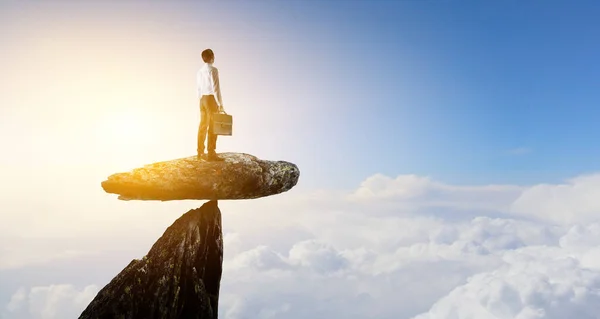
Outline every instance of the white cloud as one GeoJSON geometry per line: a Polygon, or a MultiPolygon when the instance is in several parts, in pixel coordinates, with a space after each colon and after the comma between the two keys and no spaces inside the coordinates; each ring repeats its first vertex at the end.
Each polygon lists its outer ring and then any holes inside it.
{"type": "Polygon", "coordinates": [[[470,277],[467,283],[458,287],[434,304],[429,312],[415,317],[415,319],[435,319],[439,318],[458,319],[476,318],[485,319],[532,319],[537,318],[560,319],[566,318],[597,319],[600,300],[600,271],[582,268],[578,260],[569,256],[568,250],[555,247],[540,247],[532,246],[503,253],[504,264],[493,271],[479,273],[470,277]]]}
{"type": "Polygon", "coordinates": [[[371,204],[397,212],[403,212],[414,213],[420,210],[432,210],[432,208],[442,208],[460,211],[477,211],[480,215],[492,213],[531,218],[558,224],[567,224],[582,223],[600,220],[600,174],[595,174],[580,176],[569,180],[562,184],[541,184],[530,186],[508,185],[490,185],[474,186],[452,185],[439,182],[426,177],[421,177],[413,175],[401,175],[395,178],[377,174],[365,180],[357,190],[347,195],[348,201],[358,204],[371,204]]]}
{"type": "MultiPolygon", "coordinates": [[[[50,241],[44,243],[43,240],[34,241],[30,241],[8,237],[6,237],[6,243],[10,243],[10,245],[0,245],[0,270],[5,269],[16,269],[28,265],[44,264],[50,261],[68,260],[73,258],[97,255],[98,252],[87,250],[85,248],[73,249],[52,245],[50,241]]],[[[4,236],[0,236],[0,241],[2,241],[4,236]]]]}
{"type": "MultiPolygon", "coordinates": [[[[598,304],[600,261],[600,221],[595,212],[600,210],[600,177],[592,175],[573,179],[562,185],[496,185],[476,186],[450,185],[424,177],[409,175],[396,178],[374,175],[352,191],[322,191],[306,194],[291,192],[260,200],[219,202],[223,215],[225,254],[220,313],[227,319],[258,318],[414,318],[536,318],[565,318],[574,314],[580,318],[595,318],[589,311],[598,304]]],[[[74,290],[53,290],[47,289],[11,290],[12,298],[6,301],[6,312],[32,314],[75,313],[85,305],[74,290]],[[35,291],[40,296],[60,296],[35,299],[35,291]]],[[[140,250],[140,257],[179,214],[160,215],[176,207],[164,205],[149,212],[144,224],[136,223],[143,212],[123,216],[121,222],[130,221],[137,228],[135,237],[127,231],[112,232],[110,238],[94,242],[94,249],[110,258],[109,248],[125,240],[140,250]]],[[[82,245],[68,248],[80,252],[82,245]]],[[[115,266],[129,261],[117,260],[115,266]]],[[[94,234],[103,232],[100,225],[94,234]]],[[[74,262],[81,256],[72,255],[74,262]]]]}
{"type": "Polygon", "coordinates": [[[377,174],[365,180],[357,190],[347,196],[348,200],[355,203],[365,203],[381,205],[387,203],[394,203],[393,209],[403,209],[413,212],[418,209],[438,207],[484,211],[506,211],[522,191],[523,187],[515,185],[499,185],[467,186],[451,185],[435,181],[429,178],[412,175],[403,175],[393,178],[381,174],[377,174]]]}
{"type": "Polygon", "coordinates": [[[6,308],[10,312],[14,312],[19,309],[22,305],[22,304],[26,302],[26,298],[27,296],[26,291],[22,286],[11,298],[6,308]]]}
{"type": "Polygon", "coordinates": [[[325,243],[313,240],[296,243],[289,252],[289,259],[291,263],[311,268],[314,271],[318,273],[324,273],[335,272],[346,267],[348,263],[346,259],[337,251],[332,246],[325,243]]]}
{"type": "Polygon", "coordinates": [[[600,267],[585,263],[586,254],[577,255],[578,251],[589,252],[600,235],[600,226],[594,225],[562,228],[525,221],[511,219],[479,217],[469,221],[449,222],[440,221],[439,227],[430,231],[425,227],[420,228],[421,235],[395,247],[377,246],[376,241],[347,245],[343,250],[319,240],[300,242],[288,251],[274,251],[265,246],[247,251],[253,255],[260,251],[265,255],[278,257],[269,267],[242,266],[225,270],[222,290],[228,295],[228,302],[223,305],[227,318],[271,318],[264,314],[285,304],[289,312],[272,318],[329,318],[333,317],[356,318],[410,318],[421,313],[418,319],[447,318],[463,319],[470,318],[566,318],[575,313],[581,318],[597,318],[595,310],[600,299],[600,267]],[[298,268],[278,267],[285,262],[298,268]]]}
{"type": "Polygon", "coordinates": [[[287,269],[289,265],[285,261],[283,257],[276,252],[270,249],[266,246],[258,246],[258,247],[241,253],[235,256],[235,258],[228,264],[224,264],[224,268],[231,268],[235,269],[250,268],[258,270],[283,269],[287,269]]]}
{"type": "Polygon", "coordinates": [[[592,222],[600,219],[600,174],[582,176],[572,179],[563,184],[554,185],[546,184],[535,185],[524,190],[520,196],[512,203],[511,212],[519,214],[528,215],[544,220],[564,224],[592,222]]]}
{"type": "Polygon", "coordinates": [[[28,290],[22,287],[13,295],[5,311],[6,317],[15,319],[20,318],[43,319],[77,318],[98,292],[98,287],[94,285],[87,286],[80,290],[71,285],[61,284],[60,285],[40,286],[32,287],[28,290]]]}
{"type": "MultiPolygon", "coordinates": [[[[388,177],[376,175],[367,180],[356,191],[328,196],[322,193],[308,198],[280,203],[275,199],[262,206],[258,203],[243,203],[257,208],[246,206],[246,210],[257,211],[270,223],[266,227],[229,224],[240,242],[249,241],[254,234],[276,228],[299,227],[313,236],[281,249],[270,247],[278,241],[262,241],[261,251],[278,256],[278,260],[299,267],[251,272],[248,268],[229,269],[224,276],[223,289],[242,300],[228,318],[257,318],[260,309],[288,304],[291,312],[277,318],[335,318],[410,318],[422,314],[419,318],[565,318],[572,313],[587,318],[596,318],[590,311],[597,303],[597,280],[600,267],[600,249],[595,248],[600,241],[600,224],[579,224],[585,221],[599,220],[592,213],[572,216],[571,220],[560,220],[543,214],[545,207],[532,204],[527,210],[514,209],[538,186],[501,185],[471,186],[450,185],[415,176],[388,177]],[[310,267],[315,264],[331,265],[334,258],[341,258],[340,267],[310,267]],[[273,288],[253,293],[254,285],[273,288]],[[238,279],[242,276],[254,278],[241,284],[238,279]],[[564,311],[558,311],[550,305],[559,305],[564,311]],[[270,210],[266,206],[280,208],[270,210]]],[[[579,196],[554,185],[557,189],[548,200],[560,193],[562,198],[567,198],[574,212],[591,212],[589,203],[580,207],[569,196],[579,196]]],[[[571,186],[579,192],[593,194],[600,189],[586,179],[574,179],[571,186]]],[[[600,197],[587,196],[593,202],[600,203],[600,197]]]]}
{"type": "Polygon", "coordinates": [[[381,174],[376,174],[366,179],[355,192],[355,195],[360,198],[375,198],[379,199],[384,198],[408,199],[417,197],[424,194],[429,189],[436,184],[427,177],[422,177],[414,175],[402,175],[395,178],[394,179],[381,174]]]}

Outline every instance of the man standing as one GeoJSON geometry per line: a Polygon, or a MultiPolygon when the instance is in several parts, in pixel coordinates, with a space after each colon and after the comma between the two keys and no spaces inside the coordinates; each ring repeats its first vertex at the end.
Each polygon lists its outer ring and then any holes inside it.
{"type": "Polygon", "coordinates": [[[224,112],[221,94],[219,79],[218,69],[213,66],[214,60],[214,52],[210,49],[206,49],[201,53],[204,64],[197,72],[197,83],[201,117],[198,134],[197,148],[198,158],[212,160],[221,160],[215,152],[216,146],[217,135],[213,133],[213,114],[219,112],[224,112]],[[208,133],[207,144],[207,154],[204,154],[206,134],[208,133]]]}

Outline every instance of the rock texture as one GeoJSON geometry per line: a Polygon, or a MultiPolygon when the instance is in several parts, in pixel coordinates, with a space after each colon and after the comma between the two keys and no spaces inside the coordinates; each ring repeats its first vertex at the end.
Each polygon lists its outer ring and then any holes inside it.
{"type": "Polygon", "coordinates": [[[140,260],[134,260],[106,286],[101,290],[80,316],[80,319],[94,319],[114,318],[127,319],[142,318],[146,319],[161,318],[218,318],[218,297],[222,270],[223,250],[221,214],[216,201],[209,201],[199,208],[187,212],[172,224],[151,248],[147,255],[140,260]]]}
{"type": "Polygon", "coordinates": [[[106,193],[120,194],[119,199],[124,200],[159,200],[163,201],[193,199],[219,200],[228,199],[252,199],[281,193],[287,191],[296,185],[299,178],[299,168],[294,164],[283,161],[272,161],[262,160],[252,155],[241,153],[220,153],[224,161],[212,162],[199,159],[195,156],[150,164],[129,172],[113,174],[101,184],[106,193]]]}

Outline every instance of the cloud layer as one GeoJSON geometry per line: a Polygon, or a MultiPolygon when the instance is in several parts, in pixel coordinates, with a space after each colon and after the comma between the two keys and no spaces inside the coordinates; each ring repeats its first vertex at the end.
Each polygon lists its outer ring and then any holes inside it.
{"type": "Polygon", "coordinates": [[[78,289],[71,285],[62,284],[60,285],[36,286],[28,289],[20,288],[11,298],[6,307],[6,318],[20,318],[43,319],[66,318],[77,318],[90,301],[92,300],[99,290],[97,286],[93,285],[86,286],[82,289],[78,289]]]}
{"type": "MultiPolygon", "coordinates": [[[[600,290],[600,203],[600,175],[581,176],[559,185],[519,186],[515,185],[463,186],[445,184],[426,177],[412,176],[389,177],[376,175],[364,181],[357,189],[347,192],[322,191],[308,194],[291,193],[261,200],[222,203],[225,238],[225,257],[220,306],[223,318],[361,318],[468,319],[599,318],[600,290]]],[[[72,285],[57,285],[15,288],[1,313],[7,318],[55,318],[74,317],[106,282],[78,282],[76,287],[72,285]]],[[[139,227],[143,238],[131,242],[139,258],[170,222],[171,215],[153,224],[148,222],[139,227]]],[[[123,233],[119,233],[99,250],[106,260],[114,259],[110,274],[107,267],[105,277],[110,278],[130,260],[115,259],[108,248],[127,239],[123,233]]],[[[61,259],[72,258],[73,269],[77,268],[78,254],[66,255],[62,252],[61,259]]],[[[140,217],[123,214],[121,219],[140,217]]]]}

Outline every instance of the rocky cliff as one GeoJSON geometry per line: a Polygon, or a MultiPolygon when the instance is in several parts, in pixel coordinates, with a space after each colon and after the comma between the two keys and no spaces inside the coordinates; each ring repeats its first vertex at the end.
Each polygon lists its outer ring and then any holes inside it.
{"type": "Polygon", "coordinates": [[[111,318],[128,319],[141,318],[145,319],[160,318],[218,318],[218,300],[222,270],[223,250],[221,214],[216,200],[257,198],[277,194],[288,190],[295,186],[299,177],[299,171],[295,164],[281,161],[266,161],[247,154],[225,153],[221,162],[208,162],[192,157],[150,164],[126,173],[113,174],[101,185],[107,193],[119,194],[121,200],[151,200],[210,199],[205,204],[184,214],[169,227],[142,259],[135,259],[102,289],[82,313],[80,319],[106,319],[111,318]]]}
{"type": "Polygon", "coordinates": [[[216,201],[210,201],[198,208],[187,212],[173,223],[157,241],[144,258],[134,260],[106,286],[102,289],[84,311],[79,318],[213,318],[217,318],[219,288],[221,276],[223,249],[221,221],[221,214],[216,201]]]}

